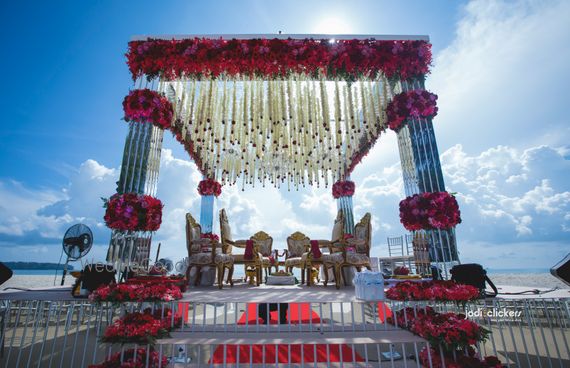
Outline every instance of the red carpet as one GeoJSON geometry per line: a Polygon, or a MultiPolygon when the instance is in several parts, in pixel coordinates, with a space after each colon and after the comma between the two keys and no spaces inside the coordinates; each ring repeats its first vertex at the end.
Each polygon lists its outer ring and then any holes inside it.
{"type": "MultiPolygon", "coordinates": [[[[276,350],[276,345],[239,345],[239,363],[250,363],[258,364],[267,363],[295,363],[334,362],[361,362],[365,360],[359,355],[353,352],[351,348],[346,345],[329,345],[329,350],[327,353],[327,345],[321,344],[315,345],[278,345],[276,350]]],[[[311,310],[309,304],[305,303],[290,303],[288,313],[288,321],[292,324],[320,323],[320,318],[317,313],[311,310]]],[[[257,304],[248,304],[247,309],[239,319],[238,324],[257,324],[257,304]]],[[[235,364],[238,360],[238,346],[234,345],[226,345],[225,360],[225,364],[235,364]]],[[[224,350],[223,346],[218,346],[213,355],[211,363],[216,364],[224,364],[224,350]]],[[[278,321],[278,312],[274,311],[270,313],[270,323],[275,325],[278,321]]]]}

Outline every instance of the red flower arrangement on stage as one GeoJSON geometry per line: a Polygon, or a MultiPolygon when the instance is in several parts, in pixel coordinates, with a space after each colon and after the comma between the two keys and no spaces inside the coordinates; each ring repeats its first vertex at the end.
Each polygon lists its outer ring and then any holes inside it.
{"type": "Polygon", "coordinates": [[[475,287],[468,285],[459,284],[452,281],[435,281],[421,282],[405,281],[398,283],[386,291],[386,297],[393,300],[408,301],[433,300],[445,302],[449,301],[458,302],[465,302],[478,299],[480,295],[480,291],[475,287]]]}
{"type": "Polygon", "coordinates": [[[401,201],[399,205],[400,211],[400,220],[406,229],[410,231],[418,230],[443,229],[449,229],[461,223],[461,219],[458,204],[454,196],[446,192],[425,192],[427,193],[416,194],[401,201]]]}
{"type": "Polygon", "coordinates": [[[397,268],[396,266],[393,272],[394,275],[404,276],[409,275],[410,271],[409,268],[408,268],[404,266],[398,266],[397,268]]]}
{"type": "Polygon", "coordinates": [[[175,328],[181,326],[181,317],[173,317],[172,312],[169,308],[159,309],[152,312],[150,308],[146,308],[142,313],[138,312],[129,313],[117,320],[111,325],[107,327],[101,339],[101,342],[108,343],[124,343],[153,344],[155,340],[160,338],[169,337],[169,332],[175,328]]]}
{"type": "Polygon", "coordinates": [[[201,236],[202,239],[210,239],[217,242],[219,241],[219,236],[217,234],[209,233],[202,233],[201,236]]]}
{"type": "Polygon", "coordinates": [[[386,110],[388,125],[393,130],[398,131],[406,120],[410,118],[430,118],[436,116],[438,109],[436,105],[437,95],[424,90],[410,90],[412,91],[405,92],[395,95],[388,105],[386,110]]]}
{"type": "Polygon", "coordinates": [[[242,75],[267,77],[271,78],[287,76],[291,73],[300,73],[315,76],[322,74],[332,77],[342,77],[348,80],[353,80],[362,75],[374,77],[381,72],[390,78],[399,76],[402,80],[427,74],[431,63],[431,46],[427,41],[363,40],[328,40],[302,39],[251,39],[245,40],[203,39],[195,38],[179,40],[164,40],[152,39],[130,42],[126,60],[134,81],[139,76],[145,75],[150,79],[157,77],[169,79],[197,76],[215,77],[224,74],[230,76],[242,75]]]}
{"type": "Polygon", "coordinates": [[[339,181],[334,183],[332,189],[332,194],[335,199],[346,196],[352,196],[355,192],[355,183],[352,181],[345,180],[347,181],[339,181]]]}
{"type": "Polygon", "coordinates": [[[467,348],[479,342],[484,342],[487,338],[490,332],[476,323],[467,319],[462,314],[448,313],[439,313],[429,306],[424,309],[420,308],[416,309],[408,307],[395,313],[395,321],[392,316],[388,320],[390,323],[398,325],[427,340],[433,346],[441,346],[447,351],[453,351],[467,348]]]}
{"type": "Polygon", "coordinates": [[[150,349],[147,353],[147,348],[140,348],[136,349],[129,349],[115,353],[109,359],[102,363],[97,365],[90,365],[89,368],[151,368],[166,367],[168,364],[168,360],[166,355],[161,355],[156,351],[150,349]]]}
{"type": "Polygon", "coordinates": [[[199,194],[203,196],[213,195],[217,197],[221,194],[222,190],[221,189],[222,187],[220,183],[213,179],[209,178],[208,179],[202,180],[199,184],[197,189],[199,194]]]}
{"type": "Polygon", "coordinates": [[[426,368],[430,367],[435,368],[502,368],[503,366],[499,359],[494,356],[487,356],[482,360],[475,356],[475,351],[473,348],[469,347],[466,355],[465,351],[460,350],[452,352],[448,352],[444,353],[444,360],[442,363],[440,352],[433,348],[428,349],[424,348],[419,354],[419,361],[422,366],[426,368]]]}
{"type": "Polygon", "coordinates": [[[138,90],[133,90],[124,98],[123,102],[124,118],[126,121],[149,122],[166,129],[170,129],[173,116],[173,107],[169,100],[164,96],[154,91],[147,89],[136,89],[138,90]]]}
{"type": "Polygon", "coordinates": [[[148,195],[141,195],[134,193],[127,193],[123,194],[115,194],[108,200],[104,199],[104,206],[106,210],[104,218],[107,226],[112,229],[126,231],[126,230],[137,231],[155,231],[159,229],[162,221],[162,210],[163,206],[162,202],[158,199],[148,195]]]}
{"type": "Polygon", "coordinates": [[[95,290],[89,297],[90,300],[96,302],[108,302],[117,303],[137,301],[138,302],[164,302],[182,299],[182,293],[180,287],[172,283],[161,284],[157,283],[137,283],[135,284],[121,283],[119,284],[113,284],[102,286],[95,290]]]}

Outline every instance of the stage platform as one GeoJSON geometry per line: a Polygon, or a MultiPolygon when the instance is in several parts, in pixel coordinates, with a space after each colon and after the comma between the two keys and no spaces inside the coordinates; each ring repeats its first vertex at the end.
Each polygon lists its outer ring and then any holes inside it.
{"type": "MultiPolygon", "coordinates": [[[[239,283],[231,287],[225,284],[222,290],[214,286],[204,287],[191,287],[184,294],[183,299],[179,302],[218,303],[247,302],[282,302],[301,303],[310,302],[314,303],[349,302],[356,302],[354,287],[344,286],[337,290],[334,285],[325,286],[321,284],[308,287],[304,285],[285,286],[281,285],[267,285],[253,286],[243,283],[239,283]]],[[[0,291],[0,300],[26,300],[49,301],[62,301],[81,300],[71,296],[69,286],[23,290],[16,290],[10,289],[0,291]]],[[[505,300],[518,299],[570,299],[570,289],[553,289],[502,285],[497,285],[500,294],[496,298],[505,300]]]]}

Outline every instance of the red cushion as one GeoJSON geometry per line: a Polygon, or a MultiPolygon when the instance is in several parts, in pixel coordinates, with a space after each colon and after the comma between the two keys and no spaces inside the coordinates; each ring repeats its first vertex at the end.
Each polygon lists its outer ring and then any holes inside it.
{"type": "Polygon", "coordinates": [[[244,260],[252,260],[254,255],[253,252],[253,240],[247,240],[246,243],[246,245],[244,253],[244,260]]]}
{"type": "Polygon", "coordinates": [[[318,241],[316,240],[312,240],[310,241],[311,247],[311,252],[313,256],[313,258],[320,258],[322,254],[321,250],[320,250],[318,241]]]}

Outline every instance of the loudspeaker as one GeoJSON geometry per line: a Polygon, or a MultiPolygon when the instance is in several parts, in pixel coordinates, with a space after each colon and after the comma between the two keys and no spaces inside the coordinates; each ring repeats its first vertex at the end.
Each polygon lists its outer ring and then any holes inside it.
{"type": "Polygon", "coordinates": [[[568,255],[557,264],[550,269],[551,274],[562,281],[569,285],[570,285],[570,252],[568,255]]]}
{"type": "Polygon", "coordinates": [[[1,261],[0,263],[0,285],[1,285],[12,277],[13,273],[13,271],[2,263],[1,261]]]}

